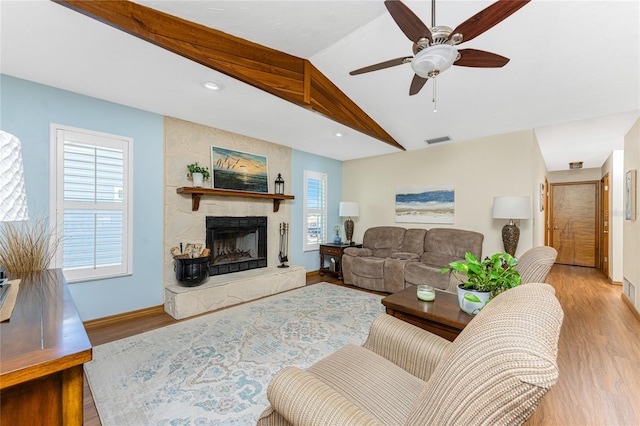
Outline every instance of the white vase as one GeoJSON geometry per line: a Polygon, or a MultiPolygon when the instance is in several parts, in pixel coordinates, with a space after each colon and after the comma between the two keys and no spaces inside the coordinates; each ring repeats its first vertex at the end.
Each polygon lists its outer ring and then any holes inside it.
{"type": "Polygon", "coordinates": [[[193,186],[196,187],[202,187],[203,185],[203,174],[201,173],[194,172],[193,174],[192,172],[193,186]]]}
{"type": "Polygon", "coordinates": [[[481,311],[491,297],[491,293],[488,291],[478,291],[471,289],[466,289],[460,284],[457,291],[460,309],[470,315],[475,315],[481,311]]]}

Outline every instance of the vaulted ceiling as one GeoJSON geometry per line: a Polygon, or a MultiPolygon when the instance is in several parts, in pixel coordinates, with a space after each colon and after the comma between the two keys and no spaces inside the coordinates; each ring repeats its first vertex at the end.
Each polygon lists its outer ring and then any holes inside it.
{"type": "MultiPolygon", "coordinates": [[[[293,147],[301,150],[342,160],[399,152],[399,148],[379,135],[385,134],[408,150],[426,148],[425,140],[449,135],[454,143],[486,136],[534,128],[549,170],[566,169],[569,161],[585,161],[585,167],[599,167],[613,149],[622,149],[622,138],[640,114],[640,5],[635,1],[533,1],[501,23],[463,46],[490,51],[512,59],[504,68],[488,69],[453,67],[437,77],[437,111],[433,112],[431,80],[417,96],[407,96],[413,73],[409,64],[351,77],[349,71],[378,62],[411,54],[411,43],[398,28],[381,1],[195,1],[183,0],[137,1],[143,5],[307,61],[325,77],[379,127],[380,133],[353,129],[325,112],[306,108],[173,53],[50,1],[4,1],[0,2],[0,72],[9,75],[293,147]],[[209,91],[202,85],[209,80],[225,85],[222,91],[209,91]]],[[[493,2],[440,0],[436,2],[436,24],[454,27],[493,2]]],[[[426,1],[405,2],[426,23],[431,24],[431,3],[426,1]]]]}

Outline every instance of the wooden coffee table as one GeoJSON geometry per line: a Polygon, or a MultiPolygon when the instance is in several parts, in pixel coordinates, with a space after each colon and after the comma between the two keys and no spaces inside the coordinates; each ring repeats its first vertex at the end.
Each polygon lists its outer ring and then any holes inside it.
{"type": "Polygon", "coordinates": [[[382,299],[382,303],[386,308],[386,313],[404,321],[436,334],[452,342],[464,328],[474,317],[460,310],[458,303],[457,295],[436,289],[436,297],[434,301],[428,302],[419,300],[416,295],[417,287],[411,286],[407,288],[382,299]]]}

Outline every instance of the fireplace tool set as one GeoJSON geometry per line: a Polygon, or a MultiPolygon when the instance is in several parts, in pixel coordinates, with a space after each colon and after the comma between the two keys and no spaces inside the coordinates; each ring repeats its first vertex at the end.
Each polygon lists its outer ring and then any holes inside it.
{"type": "Polygon", "coordinates": [[[285,263],[289,261],[287,256],[288,250],[288,242],[289,224],[282,222],[284,223],[280,223],[279,228],[280,239],[279,240],[279,253],[278,257],[281,263],[282,264],[277,267],[282,268],[286,268],[290,266],[285,263]]]}

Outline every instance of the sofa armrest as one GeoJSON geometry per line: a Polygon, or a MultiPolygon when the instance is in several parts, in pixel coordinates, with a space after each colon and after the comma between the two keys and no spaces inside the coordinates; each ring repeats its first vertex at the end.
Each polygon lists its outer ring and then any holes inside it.
{"type": "Polygon", "coordinates": [[[394,259],[412,261],[419,261],[420,259],[420,255],[414,253],[406,252],[396,252],[391,254],[390,258],[394,259]]]}
{"type": "Polygon", "coordinates": [[[368,338],[363,346],[368,349],[384,357],[420,379],[427,381],[442,357],[451,344],[448,340],[398,319],[389,315],[383,314],[377,317],[372,324],[368,338]]]}
{"type": "Polygon", "coordinates": [[[372,249],[364,248],[352,247],[348,247],[343,250],[343,254],[352,256],[353,257],[368,257],[373,255],[372,249]]]}
{"type": "Polygon", "coordinates": [[[363,411],[344,396],[320,380],[312,374],[294,367],[287,367],[276,374],[268,386],[267,395],[273,409],[281,415],[290,423],[294,425],[314,425],[323,426],[332,424],[337,425],[365,425],[372,426],[380,424],[367,413],[363,411]]]}

